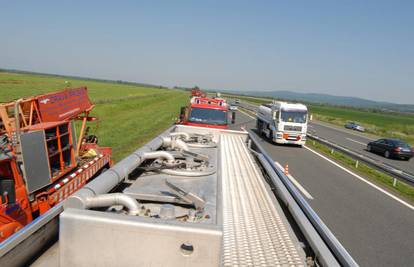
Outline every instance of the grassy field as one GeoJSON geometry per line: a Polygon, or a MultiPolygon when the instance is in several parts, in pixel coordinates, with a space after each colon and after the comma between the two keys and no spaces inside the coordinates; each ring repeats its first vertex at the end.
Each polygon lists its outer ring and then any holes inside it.
{"type": "Polygon", "coordinates": [[[99,123],[90,123],[91,131],[98,136],[100,145],[112,147],[115,162],[119,160],[169,127],[177,116],[181,106],[185,105],[188,100],[188,92],[173,90],[143,87],[114,83],[72,79],[57,77],[0,72],[0,102],[4,102],[19,98],[55,91],[65,88],[68,84],[72,87],[87,86],[91,100],[97,105],[91,115],[99,117],[99,123]]]}
{"type": "MultiPolygon", "coordinates": [[[[389,113],[348,108],[345,108],[323,105],[308,104],[309,109],[314,119],[334,124],[342,127],[347,121],[357,121],[366,128],[366,132],[383,137],[395,137],[406,141],[412,145],[414,145],[414,115],[398,113],[389,113]]],[[[249,97],[243,96],[238,96],[238,98],[254,103],[259,104],[272,101],[270,99],[249,97]]]]}

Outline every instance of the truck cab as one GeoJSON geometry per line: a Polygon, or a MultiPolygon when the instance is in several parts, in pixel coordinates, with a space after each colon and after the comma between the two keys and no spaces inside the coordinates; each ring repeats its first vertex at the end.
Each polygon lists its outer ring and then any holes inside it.
{"type": "Polygon", "coordinates": [[[297,103],[290,103],[277,101],[270,104],[265,104],[260,106],[257,115],[257,128],[259,133],[263,134],[276,143],[283,144],[291,144],[303,146],[306,142],[306,138],[308,118],[308,111],[305,105],[297,103]]]}
{"type": "Polygon", "coordinates": [[[203,127],[224,129],[228,129],[229,122],[234,123],[235,119],[235,114],[230,112],[227,104],[224,99],[218,99],[202,97],[194,97],[190,99],[190,104],[186,107],[181,108],[180,120],[180,124],[203,127]]]}

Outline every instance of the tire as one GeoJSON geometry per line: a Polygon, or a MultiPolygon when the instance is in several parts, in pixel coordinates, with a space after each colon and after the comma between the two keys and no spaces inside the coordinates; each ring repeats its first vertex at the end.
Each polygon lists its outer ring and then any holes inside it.
{"type": "Polygon", "coordinates": [[[367,151],[370,152],[372,151],[372,149],[370,145],[367,146],[367,151]]]}
{"type": "Polygon", "coordinates": [[[263,132],[262,131],[262,122],[259,120],[257,120],[256,126],[258,134],[260,135],[258,136],[262,136],[263,132]]]}
{"type": "Polygon", "coordinates": [[[390,153],[387,149],[384,153],[384,157],[386,158],[390,158],[390,153]]]}
{"type": "Polygon", "coordinates": [[[269,138],[270,143],[274,144],[273,143],[273,131],[270,130],[268,140],[269,138]]]}

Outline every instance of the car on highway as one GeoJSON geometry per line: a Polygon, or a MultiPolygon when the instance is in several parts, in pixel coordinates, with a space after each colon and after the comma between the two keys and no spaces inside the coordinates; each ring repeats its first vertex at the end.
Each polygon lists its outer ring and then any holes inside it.
{"type": "Polygon", "coordinates": [[[233,111],[238,110],[238,107],[234,105],[230,105],[229,108],[229,110],[233,111]]]}
{"type": "Polygon", "coordinates": [[[344,125],[345,128],[354,130],[362,132],[366,131],[365,130],[365,128],[359,124],[355,122],[349,122],[344,125]]]}
{"type": "Polygon", "coordinates": [[[385,138],[374,141],[367,143],[367,151],[375,153],[380,154],[387,158],[397,158],[401,159],[408,160],[414,156],[414,150],[408,144],[403,141],[399,139],[388,138],[385,138]]]}

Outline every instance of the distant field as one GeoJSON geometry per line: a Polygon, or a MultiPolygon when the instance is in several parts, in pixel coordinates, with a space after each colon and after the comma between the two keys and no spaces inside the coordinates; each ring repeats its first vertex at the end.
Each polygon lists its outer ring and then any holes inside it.
{"type": "Polygon", "coordinates": [[[414,143],[414,116],[412,115],[389,113],[385,113],[362,111],[354,109],[349,109],[325,106],[310,105],[310,109],[313,114],[315,114],[315,118],[319,120],[328,122],[342,126],[348,121],[356,121],[365,127],[367,132],[380,136],[389,137],[395,137],[403,139],[413,145],[414,143]]]}
{"type": "Polygon", "coordinates": [[[188,100],[188,93],[183,91],[143,87],[122,84],[72,79],[57,77],[0,72],[0,102],[4,102],[19,98],[45,93],[62,89],[68,85],[65,81],[69,82],[70,87],[87,86],[91,100],[96,104],[95,108],[92,115],[100,118],[97,128],[95,123],[91,123],[91,132],[94,132],[98,136],[100,145],[112,147],[115,161],[119,160],[169,127],[177,116],[180,106],[185,105],[188,100]]]}
{"type": "MultiPolygon", "coordinates": [[[[394,137],[402,139],[414,146],[414,116],[412,115],[403,114],[368,111],[356,109],[335,107],[333,106],[308,104],[309,109],[314,118],[318,120],[323,121],[342,126],[348,121],[354,121],[358,122],[365,127],[367,132],[376,135],[384,137],[394,137]]],[[[271,99],[240,96],[238,98],[254,103],[259,104],[267,102],[271,99]]]]}

